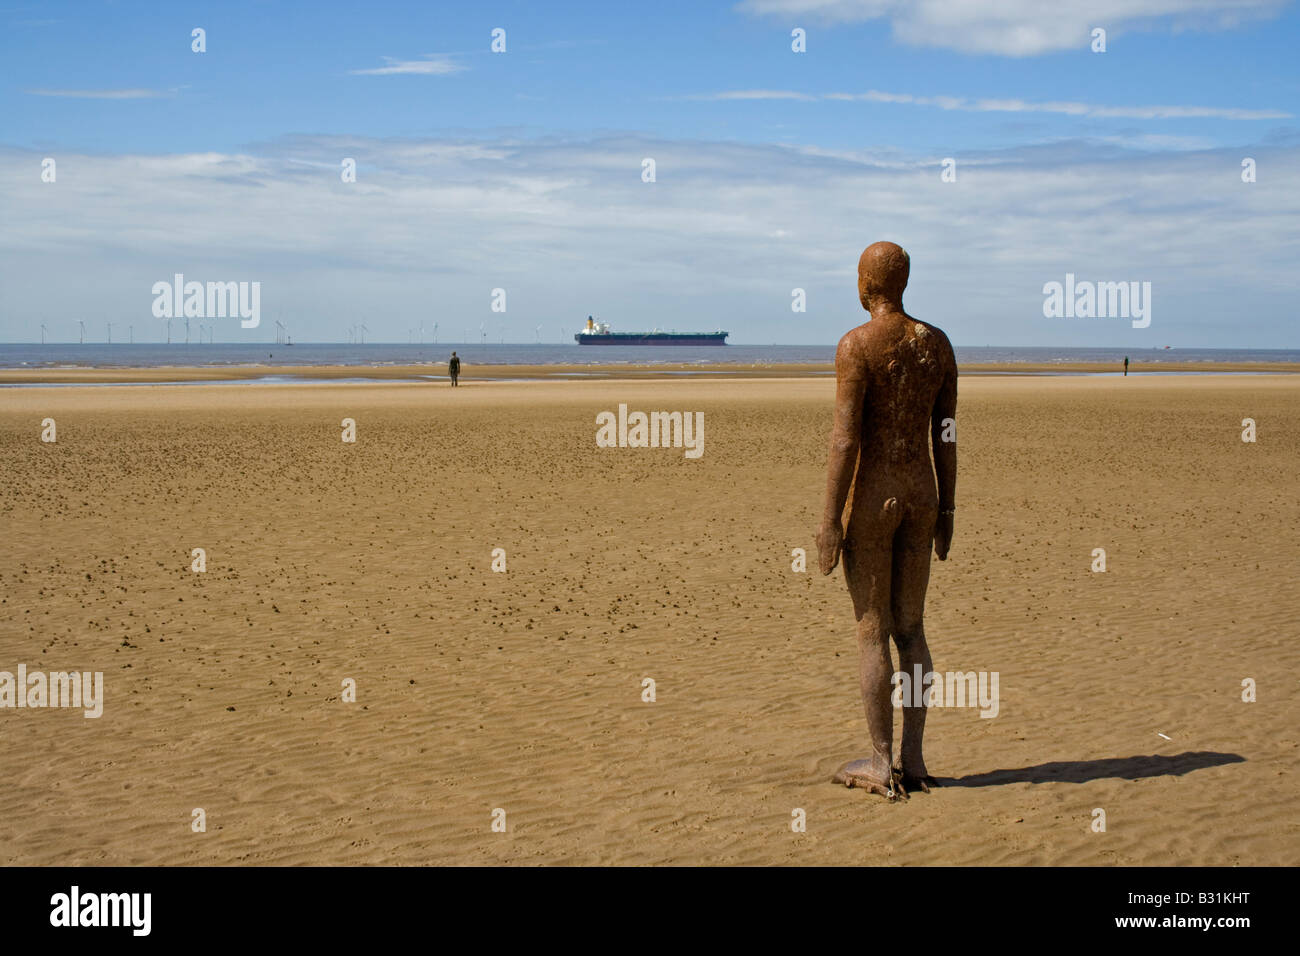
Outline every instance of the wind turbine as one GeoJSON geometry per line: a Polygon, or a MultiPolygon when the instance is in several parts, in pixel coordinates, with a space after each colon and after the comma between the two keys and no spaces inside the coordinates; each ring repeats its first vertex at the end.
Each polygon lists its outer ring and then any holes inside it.
{"type": "Polygon", "coordinates": [[[41,329],[41,343],[42,345],[46,344],[46,336],[47,328],[46,323],[42,322],[40,327],[41,329]]]}
{"type": "Polygon", "coordinates": [[[536,342],[540,345],[540,333],[543,326],[539,324],[536,328],[536,342]]]}
{"type": "Polygon", "coordinates": [[[360,344],[364,344],[365,340],[364,336],[369,330],[363,322],[359,327],[361,333],[360,344]]]}
{"type": "Polygon", "coordinates": [[[419,334],[419,344],[423,345],[423,338],[425,330],[424,327],[423,322],[421,321],[418,328],[419,334]]]}
{"type": "Polygon", "coordinates": [[[481,343],[486,344],[486,338],[485,323],[481,323],[480,331],[481,335],[481,343]]]}
{"type": "Polygon", "coordinates": [[[277,329],[276,344],[279,345],[284,344],[287,329],[281,321],[277,319],[275,322],[277,329]]]}
{"type": "Polygon", "coordinates": [[[133,344],[133,325],[129,325],[129,344],[133,344]]]}
{"type": "Polygon", "coordinates": [[[79,344],[84,344],[84,320],[78,320],[80,328],[80,337],[79,344]]]}
{"type": "Polygon", "coordinates": [[[111,336],[112,324],[111,322],[107,322],[107,343],[111,345],[111,336]]]}
{"type": "Polygon", "coordinates": [[[166,322],[166,340],[167,344],[170,344],[170,333],[171,319],[167,317],[166,322]]]}
{"type": "Polygon", "coordinates": [[[189,345],[190,337],[190,323],[188,313],[185,317],[185,343],[189,345]]]}
{"type": "Polygon", "coordinates": [[[437,343],[438,327],[438,323],[435,323],[433,330],[433,339],[435,345],[437,343]]]}

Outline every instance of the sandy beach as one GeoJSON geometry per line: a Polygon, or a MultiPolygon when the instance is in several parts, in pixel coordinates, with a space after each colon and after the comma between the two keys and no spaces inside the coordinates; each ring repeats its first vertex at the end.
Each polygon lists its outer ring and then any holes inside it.
{"type": "Polygon", "coordinates": [[[1099,378],[968,376],[960,382],[956,532],[950,560],[934,563],[925,619],[937,670],[998,672],[999,712],[939,707],[930,714],[925,756],[943,788],[896,803],[828,783],[836,768],[869,747],[857,680],[852,608],[841,574],[817,575],[813,535],[821,510],[834,380],[769,372],[707,379],[489,382],[467,371],[467,388],[407,383],[3,389],[0,395],[4,548],[0,558],[0,670],[102,671],[103,716],[92,720],[71,709],[0,710],[6,771],[0,785],[0,864],[684,864],[1295,865],[1300,853],[1295,806],[1300,718],[1297,695],[1300,376],[1278,375],[1099,378]],[[704,412],[705,450],[597,448],[595,415],[618,408],[704,412]],[[796,548],[808,549],[808,573],[791,570],[796,548]],[[356,443],[341,441],[342,419],[356,420],[356,443]],[[41,442],[43,419],[57,422],[57,442],[41,442]],[[1256,421],[1258,441],[1242,442],[1242,419],[1256,421]],[[191,571],[193,548],[206,550],[206,572],[191,571]],[[1106,549],[1107,571],[1092,572],[1095,548],[1106,549]],[[791,832],[793,811],[805,811],[807,832],[791,832]],[[1258,683],[1255,703],[1241,700],[1246,678],[1258,683]],[[1092,831],[1095,809],[1105,810],[1106,832],[1092,831]]]}

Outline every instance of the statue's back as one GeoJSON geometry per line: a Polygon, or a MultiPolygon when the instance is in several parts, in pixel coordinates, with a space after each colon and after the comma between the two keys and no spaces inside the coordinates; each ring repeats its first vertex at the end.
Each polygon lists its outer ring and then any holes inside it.
{"type": "Polygon", "coordinates": [[[874,464],[917,467],[930,465],[929,444],[932,413],[939,394],[955,370],[955,359],[946,335],[938,328],[903,314],[884,322],[873,321],[862,326],[864,368],[866,383],[863,399],[861,466],[869,468],[874,464]]]}

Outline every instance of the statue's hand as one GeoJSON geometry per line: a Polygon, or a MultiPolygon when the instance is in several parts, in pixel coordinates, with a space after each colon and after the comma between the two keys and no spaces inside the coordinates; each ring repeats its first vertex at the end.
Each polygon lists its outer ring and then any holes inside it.
{"type": "Polygon", "coordinates": [[[954,523],[954,516],[950,514],[940,514],[937,518],[934,536],[934,546],[936,555],[941,562],[947,558],[952,539],[954,523]]]}
{"type": "Polygon", "coordinates": [[[839,562],[843,539],[843,531],[840,522],[823,524],[817,533],[816,540],[819,552],[819,561],[821,573],[826,576],[833,571],[839,562]]]}

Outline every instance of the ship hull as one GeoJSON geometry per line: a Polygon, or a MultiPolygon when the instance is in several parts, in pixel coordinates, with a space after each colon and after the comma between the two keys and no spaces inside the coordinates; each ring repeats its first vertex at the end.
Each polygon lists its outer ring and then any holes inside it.
{"type": "Polygon", "coordinates": [[[724,332],[693,334],[655,333],[629,333],[575,334],[575,340],[581,345],[666,346],[696,345],[723,346],[729,333],[724,332]]]}

